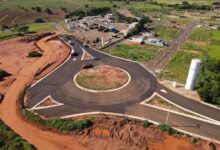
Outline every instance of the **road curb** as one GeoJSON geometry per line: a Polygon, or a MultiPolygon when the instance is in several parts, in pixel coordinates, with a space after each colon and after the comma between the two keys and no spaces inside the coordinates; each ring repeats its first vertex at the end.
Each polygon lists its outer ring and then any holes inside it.
{"type": "MultiPolygon", "coordinates": [[[[122,86],[118,88],[107,90],[94,90],[85,88],[78,84],[76,80],[77,76],[83,71],[85,70],[83,70],[79,71],[74,77],[73,80],[73,84],[74,82],[75,86],[82,90],[89,92],[97,93],[101,93],[110,92],[121,90],[121,89],[126,87],[130,82],[131,81],[131,77],[129,73],[125,70],[118,67],[110,66],[111,67],[121,70],[126,73],[128,77],[128,81],[122,86]]],[[[96,68],[101,66],[95,66],[97,67],[93,67],[96,68]]]]}

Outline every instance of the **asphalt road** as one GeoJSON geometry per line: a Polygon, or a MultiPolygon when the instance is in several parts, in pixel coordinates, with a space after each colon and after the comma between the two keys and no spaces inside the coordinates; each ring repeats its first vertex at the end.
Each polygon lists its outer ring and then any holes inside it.
{"type": "MultiPolygon", "coordinates": [[[[73,48],[80,55],[76,57],[72,57],[63,65],[51,74],[34,86],[30,88],[30,94],[28,102],[28,107],[31,108],[50,94],[56,101],[65,104],[62,106],[44,109],[34,110],[35,112],[48,117],[60,117],[75,114],[90,112],[110,112],[131,115],[145,118],[159,122],[165,122],[167,111],[162,110],[139,104],[143,101],[150,97],[155,92],[176,104],[187,109],[211,118],[220,122],[220,110],[215,109],[184,97],[175,93],[159,84],[154,76],[147,70],[137,63],[132,62],[112,57],[108,55],[99,52],[87,47],[84,47],[82,43],[72,37],[72,42],[74,43],[73,48]],[[87,92],[76,87],[73,82],[74,75],[80,71],[85,63],[91,63],[96,66],[103,64],[106,64],[124,69],[131,75],[131,81],[127,86],[120,90],[112,92],[98,93],[87,92]],[[83,53],[82,48],[83,48],[94,57],[101,60],[96,60],[92,59],[88,60],[80,60],[83,53]]],[[[220,140],[220,126],[210,123],[190,118],[172,113],[170,113],[168,123],[169,124],[180,129],[207,137],[217,140],[220,140]]]]}

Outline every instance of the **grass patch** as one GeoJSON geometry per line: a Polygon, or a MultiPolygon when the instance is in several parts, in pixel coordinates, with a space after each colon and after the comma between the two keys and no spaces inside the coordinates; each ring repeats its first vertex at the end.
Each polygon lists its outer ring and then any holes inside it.
{"type": "Polygon", "coordinates": [[[165,69],[161,72],[159,76],[160,78],[169,80],[176,81],[181,83],[185,83],[187,76],[191,61],[194,58],[202,58],[202,54],[196,54],[185,51],[178,51],[172,58],[168,65],[166,65],[165,69]],[[167,71],[166,72],[166,73],[163,72],[167,71]]]}
{"type": "Polygon", "coordinates": [[[29,26],[29,32],[39,32],[46,31],[50,31],[55,29],[55,24],[53,23],[34,23],[26,25],[29,26]]]}
{"type": "Polygon", "coordinates": [[[158,52],[158,47],[149,45],[142,45],[144,46],[138,45],[132,45],[122,44],[118,44],[115,49],[111,50],[111,51],[109,50],[103,51],[110,54],[111,53],[112,55],[128,59],[135,61],[147,61],[154,58],[158,52]]]}
{"type": "Polygon", "coordinates": [[[181,46],[182,49],[193,50],[197,50],[205,52],[211,57],[209,58],[213,58],[219,60],[220,60],[220,31],[216,30],[207,30],[199,28],[198,28],[194,30],[190,36],[187,42],[181,46]],[[207,45],[200,45],[196,43],[201,42],[207,43],[207,45]]]}
{"type": "Polygon", "coordinates": [[[19,150],[17,149],[22,150],[33,150],[37,149],[35,147],[31,145],[17,134],[14,132],[0,120],[0,149],[3,150],[19,150]]]}
{"type": "Polygon", "coordinates": [[[154,31],[159,34],[159,38],[164,40],[166,41],[170,41],[176,38],[176,36],[177,38],[179,33],[177,29],[173,28],[166,27],[160,26],[155,28],[154,27],[154,31]]]}
{"type": "Polygon", "coordinates": [[[28,53],[28,57],[41,57],[43,55],[37,51],[31,51],[28,53]]]}
{"type": "Polygon", "coordinates": [[[171,135],[179,133],[177,131],[167,124],[161,124],[160,123],[159,128],[162,132],[165,132],[171,135]]]}

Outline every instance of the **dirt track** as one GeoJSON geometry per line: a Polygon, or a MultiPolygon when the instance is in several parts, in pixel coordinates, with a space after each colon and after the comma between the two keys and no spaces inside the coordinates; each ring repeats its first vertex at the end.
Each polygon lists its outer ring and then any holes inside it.
{"type": "Polygon", "coordinates": [[[32,80],[34,75],[37,71],[39,69],[46,64],[47,64],[51,56],[54,56],[53,47],[50,45],[44,42],[46,40],[51,37],[48,37],[38,42],[39,46],[43,49],[44,53],[44,56],[33,63],[29,63],[29,65],[24,68],[19,72],[20,76],[17,76],[17,78],[15,82],[11,85],[6,94],[4,100],[0,106],[0,118],[10,127],[17,133],[27,140],[29,142],[37,147],[38,149],[49,150],[54,149],[52,150],[69,149],[75,149],[82,150],[85,148],[84,147],[80,145],[76,138],[57,134],[46,131],[41,130],[34,126],[23,121],[18,115],[16,105],[20,93],[24,88],[25,86],[29,84],[32,80]]]}

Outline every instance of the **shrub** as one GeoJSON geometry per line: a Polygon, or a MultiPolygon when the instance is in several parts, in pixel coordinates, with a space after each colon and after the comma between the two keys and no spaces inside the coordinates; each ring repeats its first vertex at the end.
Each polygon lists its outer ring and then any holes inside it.
{"type": "Polygon", "coordinates": [[[142,124],[144,128],[148,128],[150,126],[150,122],[149,124],[148,120],[144,120],[142,123],[142,124]]]}
{"type": "Polygon", "coordinates": [[[10,74],[5,71],[1,69],[0,70],[0,80],[1,80],[6,77],[10,75],[10,74]]]}
{"type": "Polygon", "coordinates": [[[43,55],[37,51],[31,51],[28,53],[28,57],[41,57],[43,55]]]}
{"type": "Polygon", "coordinates": [[[36,18],[34,22],[37,23],[45,23],[45,21],[41,18],[37,18],[37,20],[36,18]]]}
{"type": "Polygon", "coordinates": [[[55,129],[59,131],[65,132],[74,131],[80,131],[91,126],[92,126],[92,124],[91,120],[87,119],[83,120],[78,120],[66,119],[54,118],[44,119],[37,115],[31,112],[26,110],[24,104],[24,98],[27,88],[20,94],[19,102],[20,100],[20,111],[23,117],[24,116],[28,121],[32,122],[37,125],[48,128],[49,129],[55,129]]]}
{"type": "Polygon", "coordinates": [[[18,135],[15,133],[0,120],[0,149],[3,150],[5,149],[10,150],[8,149],[13,150],[19,149],[26,150],[33,150],[37,149],[28,143],[18,135]]]}
{"type": "Polygon", "coordinates": [[[194,137],[192,137],[191,140],[192,143],[194,144],[198,142],[198,138],[194,137]]]}
{"type": "Polygon", "coordinates": [[[177,133],[176,130],[173,129],[173,128],[166,124],[161,124],[160,123],[159,128],[162,132],[167,132],[169,134],[173,134],[177,133]]]}

